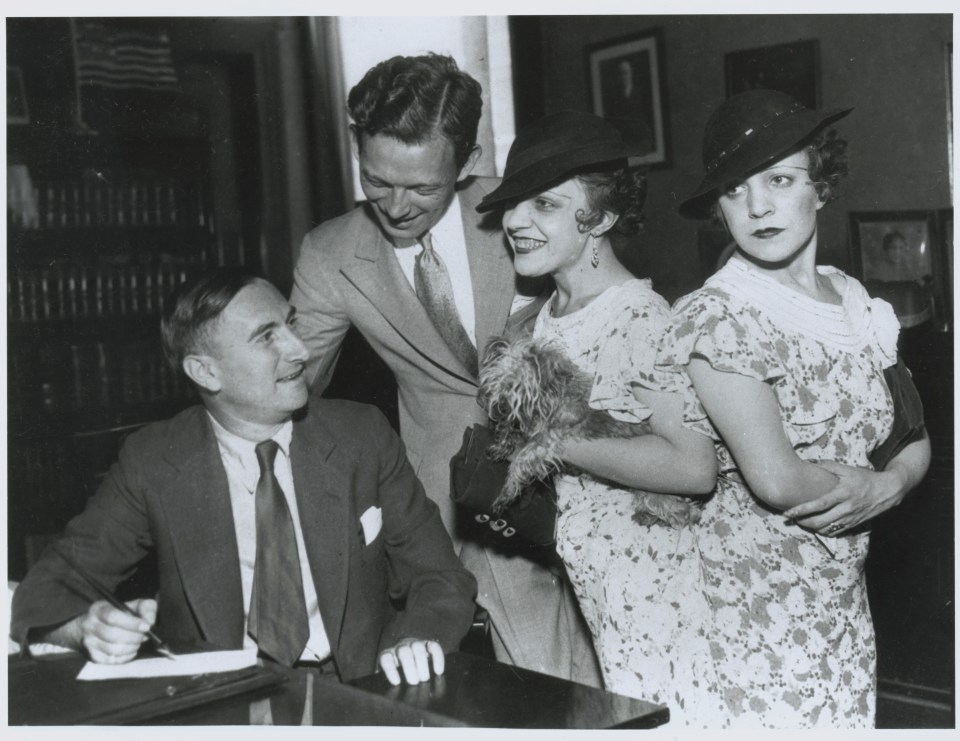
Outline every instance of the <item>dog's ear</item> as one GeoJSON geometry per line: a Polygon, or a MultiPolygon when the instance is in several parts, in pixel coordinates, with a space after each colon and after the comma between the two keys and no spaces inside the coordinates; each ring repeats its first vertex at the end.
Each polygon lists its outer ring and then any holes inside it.
{"type": "Polygon", "coordinates": [[[486,346],[482,355],[481,366],[496,362],[499,358],[503,356],[508,349],[511,343],[503,336],[493,338],[486,346]]]}
{"type": "Polygon", "coordinates": [[[536,364],[538,374],[537,385],[538,390],[536,416],[543,421],[551,420],[558,421],[557,414],[571,413],[576,414],[571,406],[581,399],[583,391],[576,386],[576,381],[582,374],[576,365],[555,342],[540,341],[535,348],[536,364]]]}

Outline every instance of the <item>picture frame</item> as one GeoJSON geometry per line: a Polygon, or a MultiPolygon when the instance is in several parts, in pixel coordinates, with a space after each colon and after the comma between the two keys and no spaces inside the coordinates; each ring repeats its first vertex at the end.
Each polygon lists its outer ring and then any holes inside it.
{"type": "Polygon", "coordinates": [[[806,40],[752,49],[730,52],[725,55],[726,97],[754,89],[773,89],[789,94],[809,108],[816,109],[820,107],[820,91],[819,42],[815,40],[806,40]]]}
{"type": "Polygon", "coordinates": [[[649,128],[650,152],[644,156],[629,158],[630,166],[668,166],[670,162],[668,115],[665,86],[663,38],[661,29],[652,29],[641,33],[589,45],[585,50],[590,110],[596,115],[610,119],[639,119],[649,128]]]}
{"type": "Polygon", "coordinates": [[[7,74],[6,102],[7,112],[7,124],[29,124],[30,120],[22,72],[19,67],[7,65],[7,74]]]}
{"type": "Polygon", "coordinates": [[[851,257],[852,270],[863,282],[871,296],[885,299],[892,305],[903,328],[908,329],[931,321],[940,329],[952,326],[950,255],[942,237],[947,217],[939,211],[853,212],[849,214],[851,257]]]}

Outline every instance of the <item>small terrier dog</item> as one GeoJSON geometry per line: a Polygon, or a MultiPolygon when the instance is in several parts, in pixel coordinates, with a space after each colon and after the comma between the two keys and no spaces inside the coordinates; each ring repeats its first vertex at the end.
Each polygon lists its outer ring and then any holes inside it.
{"type": "MultiPolygon", "coordinates": [[[[559,453],[562,442],[575,439],[626,438],[650,433],[648,422],[632,423],[617,420],[605,411],[591,408],[588,404],[593,380],[552,343],[530,338],[517,339],[495,338],[487,347],[481,364],[479,401],[492,421],[495,441],[488,451],[491,457],[500,460],[511,458],[506,482],[494,505],[495,510],[502,510],[518,498],[525,486],[536,480],[546,480],[560,471],[574,468],[561,460],[559,453]]],[[[688,497],[658,494],[636,490],[637,508],[633,519],[640,524],[664,523],[676,528],[698,521],[702,507],[700,501],[688,497]]]]}

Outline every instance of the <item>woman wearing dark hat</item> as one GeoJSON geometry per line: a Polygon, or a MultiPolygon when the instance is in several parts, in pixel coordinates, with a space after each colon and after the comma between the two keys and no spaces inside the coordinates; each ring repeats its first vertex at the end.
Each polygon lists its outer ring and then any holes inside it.
{"type": "Polygon", "coordinates": [[[735,96],[720,106],[707,123],[703,152],[706,172],[698,190],[680,206],[680,214],[693,218],[719,217],[738,246],[735,255],[700,289],[674,304],[674,326],[662,345],[658,366],[689,377],[697,397],[685,411],[685,423],[715,438],[720,468],[717,491],[706,508],[697,532],[706,588],[714,613],[710,637],[718,674],[722,679],[719,725],[793,727],[871,727],[874,721],[876,652],[864,578],[868,539],[864,522],[899,503],[924,474],[930,458],[927,439],[909,445],[881,472],[873,472],[867,456],[889,435],[894,409],[883,372],[896,361],[897,319],[888,303],[869,297],[860,283],[836,269],[816,265],[818,211],[836,196],[837,184],[846,171],[843,142],[829,126],[851,110],[811,111],[783,93],[757,90],[735,96]]]}
{"type": "Polygon", "coordinates": [[[709,646],[696,636],[710,615],[701,591],[691,588],[699,577],[696,559],[673,559],[675,553],[687,553],[693,541],[689,528],[636,522],[636,488],[666,494],[707,495],[715,483],[715,459],[711,440],[681,426],[682,389],[669,374],[660,379],[653,366],[659,341],[669,324],[669,306],[646,279],[637,279],[614,255],[610,233],[637,231],[645,198],[645,178],[628,168],[626,158],[643,150],[627,144],[617,127],[591,114],[569,111],[546,116],[519,133],[510,151],[502,184],[482,201],[479,210],[501,209],[502,222],[515,256],[515,270],[523,276],[551,275],[557,288],[537,318],[533,336],[552,340],[594,381],[590,404],[628,421],[648,420],[654,434],[628,439],[602,439],[567,444],[563,458],[583,473],[558,475],[556,482],[559,510],[557,545],[593,637],[608,690],[670,705],[673,723],[684,722],[676,699],[691,694],[709,659],[709,646]]]}

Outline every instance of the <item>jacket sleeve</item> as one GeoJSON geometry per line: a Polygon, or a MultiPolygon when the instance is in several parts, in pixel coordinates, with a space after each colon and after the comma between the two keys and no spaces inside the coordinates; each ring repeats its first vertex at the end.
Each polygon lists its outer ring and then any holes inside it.
{"type": "MultiPolygon", "coordinates": [[[[82,513],[69,522],[64,533],[56,542],[56,547],[68,553],[102,585],[111,591],[131,575],[152,546],[152,541],[145,504],[139,491],[136,459],[128,440],[121,451],[119,461],[111,468],[103,482],[82,513]]],[[[56,627],[85,612],[91,603],[101,598],[49,547],[15,590],[12,604],[11,635],[22,647],[26,645],[27,635],[31,629],[56,627]]]]}
{"type": "Polygon", "coordinates": [[[437,640],[446,652],[456,650],[470,626],[475,611],[476,579],[460,564],[440,517],[438,507],[426,497],[424,490],[407,459],[402,442],[383,417],[378,413],[376,431],[379,452],[379,500],[382,506],[391,599],[403,602],[405,606],[385,628],[381,636],[380,650],[394,645],[404,637],[437,640]]]}
{"type": "Polygon", "coordinates": [[[321,393],[328,385],[337,361],[342,343],[351,323],[336,283],[337,269],[326,241],[331,238],[322,225],[308,233],[303,240],[298,261],[294,273],[294,282],[289,301],[297,310],[297,332],[308,348],[310,355],[307,367],[307,376],[314,392],[321,393]]]}

